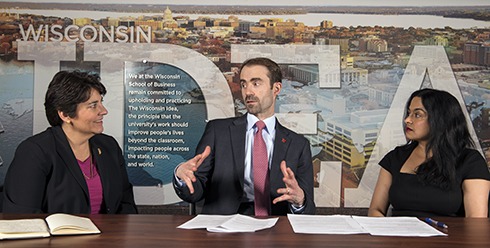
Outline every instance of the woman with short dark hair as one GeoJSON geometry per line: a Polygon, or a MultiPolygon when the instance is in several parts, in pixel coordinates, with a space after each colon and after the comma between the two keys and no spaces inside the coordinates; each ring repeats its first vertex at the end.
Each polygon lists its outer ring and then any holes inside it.
{"type": "Polygon", "coordinates": [[[112,214],[119,213],[137,213],[133,195],[132,185],[129,183],[121,148],[113,137],[103,134],[103,118],[108,112],[102,103],[106,90],[97,75],[78,71],[60,71],[53,78],[48,87],[45,99],[45,109],[47,118],[51,126],[44,131],[25,140],[18,146],[13,160],[8,170],[4,184],[4,198],[3,211],[9,213],[73,213],[93,214],[104,213],[112,214]]]}

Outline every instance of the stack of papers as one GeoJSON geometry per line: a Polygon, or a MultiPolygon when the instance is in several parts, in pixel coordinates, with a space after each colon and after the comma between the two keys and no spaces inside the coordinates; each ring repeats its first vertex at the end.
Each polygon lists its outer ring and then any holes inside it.
{"type": "Polygon", "coordinates": [[[372,217],[341,215],[330,215],[326,216],[316,215],[295,215],[289,214],[288,219],[295,233],[316,234],[359,234],[366,233],[378,236],[404,236],[419,237],[442,236],[447,236],[447,234],[443,233],[415,217],[372,217]]]}
{"type": "MultiPolygon", "coordinates": [[[[295,233],[312,234],[368,234],[378,236],[398,236],[419,237],[442,236],[447,236],[447,234],[440,231],[415,217],[372,217],[341,215],[299,215],[289,214],[288,219],[295,233]]],[[[273,227],[279,218],[258,219],[248,216],[236,214],[234,215],[198,215],[185,223],[177,227],[183,229],[206,229],[210,232],[224,232],[228,233],[239,232],[253,232],[273,227]]]]}
{"type": "Polygon", "coordinates": [[[299,215],[289,214],[288,217],[290,223],[295,233],[318,234],[356,234],[369,233],[361,227],[351,216],[339,215],[332,215],[328,216],[318,215],[299,215]]]}
{"type": "Polygon", "coordinates": [[[225,232],[229,233],[234,232],[253,232],[273,227],[277,223],[278,218],[258,219],[248,216],[237,214],[233,215],[198,215],[192,219],[181,225],[176,228],[185,229],[200,229],[204,228],[211,232],[225,232]]]}

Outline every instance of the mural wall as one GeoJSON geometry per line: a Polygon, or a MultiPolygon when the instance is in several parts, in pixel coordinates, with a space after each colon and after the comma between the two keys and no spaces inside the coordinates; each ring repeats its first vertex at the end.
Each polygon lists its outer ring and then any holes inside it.
{"type": "MultiPolygon", "coordinates": [[[[278,98],[277,117],[282,124],[304,135],[311,143],[315,174],[315,200],[318,207],[347,209],[368,207],[379,168],[377,163],[388,151],[405,142],[402,125],[405,102],[412,92],[422,87],[444,89],[455,95],[465,110],[477,145],[489,162],[490,132],[490,21],[459,17],[444,17],[439,14],[385,13],[380,9],[364,14],[354,12],[322,13],[313,8],[285,8],[272,2],[268,14],[253,8],[244,11],[232,6],[216,4],[213,14],[198,13],[199,6],[161,5],[142,6],[125,4],[103,5],[103,0],[101,5],[40,4],[1,3],[0,25],[0,183],[3,181],[17,145],[26,138],[49,127],[44,112],[44,93],[53,75],[60,70],[85,70],[99,73],[108,90],[103,102],[110,113],[104,119],[105,133],[115,137],[123,149],[128,171],[138,205],[158,205],[179,203],[180,199],[174,194],[171,183],[174,168],[181,162],[194,156],[194,150],[208,120],[242,115],[246,111],[240,95],[238,68],[246,58],[262,56],[271,58],[280,64],[284,73],[283,89],[278,98]]],[[[361,9],[351,5],[350,10],[361,9]]]]}

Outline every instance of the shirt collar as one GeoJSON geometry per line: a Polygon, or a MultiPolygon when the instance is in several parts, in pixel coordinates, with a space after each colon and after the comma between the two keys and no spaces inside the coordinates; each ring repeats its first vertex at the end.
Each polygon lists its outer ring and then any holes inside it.
{"type": "MultiPolygon", "coordinates": [[[[266,131],[271,134],[270,130],[274,130],[276,124],[276,120],[275,115],[272,115],[272,116],[265,119],[262,121],[265,123],[266,127],[266,131]]],[[[255,115],[248,113],[247,114],[247,130],[248,130],[252,129],[257,121],[259,121],[259,120],[255,115]]]]}

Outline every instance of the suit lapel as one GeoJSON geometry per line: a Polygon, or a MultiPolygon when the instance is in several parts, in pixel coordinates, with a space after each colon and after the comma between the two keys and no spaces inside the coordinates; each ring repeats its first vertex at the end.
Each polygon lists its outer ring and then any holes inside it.
{"type": "Polygon", "coordinates": [[[272,180],[277,179],[282,179],[283,176],[280,167],[281,162],[284,160],[287,153],[288,148],[291,142],[289,135],[289,131],[280,124],[276,118],[276,133],[274,143],[273,159],[272,157],[270,172],[271,184],[279,182],[272,182],[272,180]]]}
{"type": "Polygon", "coordinates": [[[58,126],[53,128],[58,155],[61,157],[64,163],[68,170],[83,190],[87,198],[89,196],[88,192],[88,188],[86,182],[84,178],[81,170],[71,148],[65,135],[61,128],[58,126]]]}
{"type": "Polygon", "coordinates": [[[244,172],[245,150],[246,134],[246,130],[247,122],[246,115],[243,116],[238,118],[233,121],[232,125],[230,125],[229,129],[231,140],[231,144],[234,162],[235,166],[236,166],[235,171],[238,172],[234,174],[236,180],[237,179],[242,188],[243,187],[244,181],[244,172]]]}

